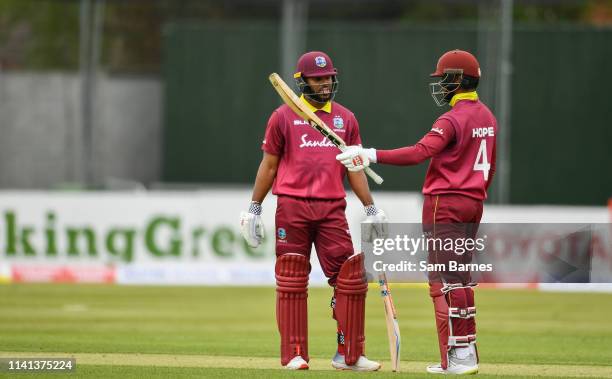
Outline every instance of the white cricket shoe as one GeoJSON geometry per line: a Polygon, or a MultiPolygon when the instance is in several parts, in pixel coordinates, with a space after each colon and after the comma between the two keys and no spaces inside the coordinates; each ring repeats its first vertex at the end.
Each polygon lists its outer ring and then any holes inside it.
{"type": "Polygon", "coordinates": [[[309,369],[309,365],[308,364],[301,356],[295,356],[284,368],[291,370],[305,370],[309,369]]]}
{"type": "Polygon", "coordinates": [[[364,355],[360,356],[354,365],[347,365],[345,361],[345,356],[340,354],[337,351],[331,362],[333,367],[339,370],[365,371],[376,371],[381,368],[381,364],[375,361],[369,360],[364,355]]]}
{"type": "Polygon", "coordinates": [[[454,355],[452,349],[449,353],[449,361],[448,366],[446,370],[442,369],[441,364],[431,365],[427,367],[427,373],[438,374],[463,375],[469,375],[478,373],[479,368],[476,362],[476,358],[474,354],[470,353],[466,358],[460,359],[454,355]]]}

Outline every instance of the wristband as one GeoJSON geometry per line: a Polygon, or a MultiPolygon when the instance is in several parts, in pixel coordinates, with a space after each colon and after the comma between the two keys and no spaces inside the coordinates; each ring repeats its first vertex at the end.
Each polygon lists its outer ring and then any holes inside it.
{"type": "Polygon", "coordinates": [[[378,210],[374,204],[372,204],[364,207],[366,214],[366,216],[372,216],[377,214],[378,212],[378,210]]]}
{"type": "Polygon", "coordinates": [[[254,201],[253,200],[250,204],[249,209],[249,213],[251,213],[257,215],[261,215],[262,211],[262,208],[261,203],[254,201]]]}

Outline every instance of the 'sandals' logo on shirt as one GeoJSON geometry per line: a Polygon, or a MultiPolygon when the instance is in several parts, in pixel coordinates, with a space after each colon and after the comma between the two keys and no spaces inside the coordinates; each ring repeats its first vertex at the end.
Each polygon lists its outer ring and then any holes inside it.
{"type": "Polygon", "coordinates": [[[340,129],[344,128],[344,123],[343,118],[339,116],[335,116],[333,119],[333,123],[335,128],[340,129]]]}
{"type": "Polygon", "coordinates": [[[315,58],[315,64],[319,67],[323,68],[324,67],[327,65],[326,59],[322,56],[318,56],[316,57],[315,58]]]}
{"type": "Polygon", "coordinates": [[[301,143],[298,148],[324,147],[335,147],[335,146],[327,137],[323,137],[319,140],[317,140],[313,141],[308,139],[308,134],[303,134],[301,137],[301,143]]]}

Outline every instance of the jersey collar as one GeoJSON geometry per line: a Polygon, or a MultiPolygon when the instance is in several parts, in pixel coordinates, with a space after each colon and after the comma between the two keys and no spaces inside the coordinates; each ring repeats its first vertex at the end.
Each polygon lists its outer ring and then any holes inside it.
{"type": "Polygon", "coordinates": [[[307,101],[304,97],[304,95],[301,95],[300,98],[306,105],[313,113],[319,110],[321,110],[327,113],[331,113],[332,109],[331,102],[327,102],[322,108],[317,108],[315,107],[307,101]]]}
{"type": "Polygon", "coordinates": [[[470,91],[472,92],[467,92],[455,94],[452,98],[449,104],[452,107],[458,102],[462,100],[467,100],[476,101],[479,99],[478,95],[476,91],[470,91]]]}

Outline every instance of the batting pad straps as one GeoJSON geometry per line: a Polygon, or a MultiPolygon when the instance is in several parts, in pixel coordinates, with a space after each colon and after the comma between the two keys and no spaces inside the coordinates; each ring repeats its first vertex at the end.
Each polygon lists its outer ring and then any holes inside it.
{"type": "Polygon", "coordinates": [[[449,336],[448,339],[448,347],[469,347],[470,345],[469,339],[468,336],[449,336]]]}
{"type": "Polygon", "coordinates": [[[308,362],[307,323],[307,296],[308,278],[311,267],[309,261],[305,256],[297,254],[285,254],[277,258],[275,269],[277,287],[276,289],[277,295],[276,312],[278,329],[281,337],[281,365],[285,365],[296,356],[300,356],[308,362]]]}
{"type": "Polygon", "coordinates": [[[436,319],[436,323],[441,361],[441,365],[444,370],[448,367],[448,354],[449,350],[455,347],[467,347],[471,346],[470,335],[475,335],[475,310],[472,284],[455,283],[451,284],[439,283],[430,283],[430,295],[433,300],[436,319]]]}
{"type": "Polygon", "coordinates": [[[450,307],[449,310],[449,316],[451,317],[467,319],[475,317],[476,313],[476,307],[458,308],[454,307],[450,307]]]}
{"type": "Polygon", "coordinates": [[[449,292],[450,291],[457,289],[461,289],[472,288],[477,286],[477,283],[473,283],[463,284],[458,283],[454,284],[444,284],[441,289],[442,293],[445,294],[449,292]]]}
{"type": "Polygon", "coordinates": [[[353,365],[364,352],[365,336],[364,332],[365,320],[365,302],[368,286],[365,275],[363,254],[358,254],[350,257],[342,266],[337,278],[335,315],[343,335],[344,339],[345,361],[347,365],[353,365]]]}

